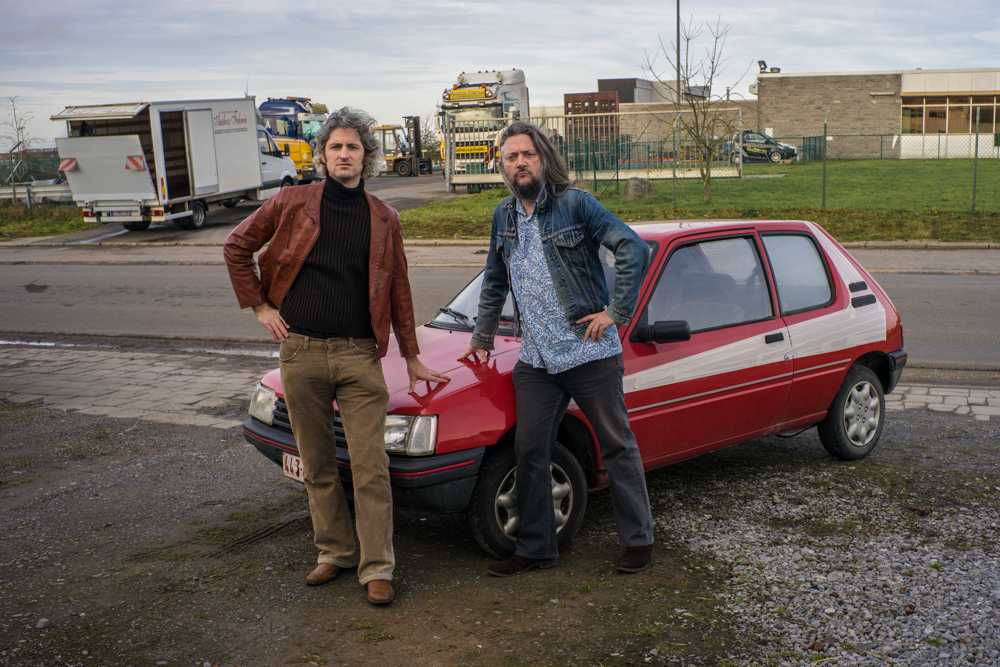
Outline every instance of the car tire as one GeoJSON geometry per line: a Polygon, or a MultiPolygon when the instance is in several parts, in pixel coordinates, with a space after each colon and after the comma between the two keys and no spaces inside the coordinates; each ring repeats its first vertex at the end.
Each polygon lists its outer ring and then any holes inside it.
{"type": "Polygon", "coordinates": [[[768,158],[771,163],[776,164],[780,163],[782,158],[780,153],[776,151],[772,151],[768,154],[768,158]]]}
{"type": "Polygon", "coordinates": [[[282,188],[289,187],[294,185],[294,183],[290,178],[286,178],[282,180],[280,187],[282,188]]]}
{"type": "Polygon", "coordinates": [[[411,173],[411,166],[409,161],[404,160],[396,163],[395,168],[396,174],[401,177],[408,177],[411,173]]]}
{"type": "MultiPolygon", "coordinates": [[[[516,473],[516,459],[513,445],[497,446],[481,467],[475,489],[466,512],[466,517],[476,539],[482,548],[496,558],[506,558],[514,554],[516,536],[519,526],[514,488],[516,473]]],[[[582,522],[586,507],[587,497],[586,479],[579,461],[563,446],[557,443],[553,451],[552,464],[553,501],[555,505],[559,548],[563,548],[569,544],[582,522]]]]}
{"type": "Polygon", "coordinates": [[[878,443],[884,425],[885,415],[885,400],[881,382],[872,370],[863,366],[854,366],[848,372],[823,421],[819,423],[817,428],[821,444],[831,456],[843,460],[858,460],[867,456],[878,443]]]}
{"type": "Polygon", "coordinates": [[[207,207],[205,203],[197,200],[196,202],[192,203],[190,209],[193,214],[186,219],[188,229],[200,229],[204,227],[207,219],[207,207]]]}
{"type": "Polygon", "coordinates": [[[150,225],[150,220],[143,220],[141,221],[131,221],[123,222],[122,224],[124,228],[130,231],[142,231],[148,229],[150,225]]]}

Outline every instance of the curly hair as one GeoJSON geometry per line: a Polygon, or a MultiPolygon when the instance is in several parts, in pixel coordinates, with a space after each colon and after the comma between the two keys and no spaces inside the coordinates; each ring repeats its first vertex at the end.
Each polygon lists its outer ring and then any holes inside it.
{"type": "Polygon", "coordinates": [[[505,184],[513,192],[514,188],[502,161],[503,147],[507,139],[517,135],[526,135],[531,138],[542,163],[542,173],[543,179],[554,196],[561,197],[572,185],[565,164],[544,133],[531,123],[523,120],[514,122],[502,131],[499,144],[501,159],[500,173],[505,184]]]}
{"type": "Polygon", "coordinates": [[[372,130],[375,125],[376,121],[364,111],[344,107],[331,113],[323,126],[316,136],[313,154],[313,163],[320,178],[326,178],[327,174],[325,158],[325,148],[331,133],[338,128],[353,129],[358,133],[365,153],[363,170],[361,175],[363,179],[368,180],[377,176],[384,164],[384,157],[381,143],[372,130]]]}

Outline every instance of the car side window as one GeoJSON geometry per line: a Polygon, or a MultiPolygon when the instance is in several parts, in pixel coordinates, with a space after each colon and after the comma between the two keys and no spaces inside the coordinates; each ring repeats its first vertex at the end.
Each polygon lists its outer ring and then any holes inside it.
{"type": "Polygon", "coordinates": [[[830,304],[833,299],[833,291],[826,265],[815,243],[809,236],[800,234],[769,234],[761,236],[772,270],[782,316],[820,308],[830,304]]]}
{"type": "Polygon", "coordinates": [[[645,314],[645,322],[650,323],[658,321],[687,321],[693,333],[767,319],[773,317],[773,309],[759,254],[752,238],[738,237],[705,241],[684,246],[672,253],[649,300],[645,314]]]}

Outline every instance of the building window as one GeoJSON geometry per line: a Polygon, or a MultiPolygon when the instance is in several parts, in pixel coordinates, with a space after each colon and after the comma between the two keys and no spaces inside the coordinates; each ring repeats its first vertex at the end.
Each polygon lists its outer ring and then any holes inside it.
{"type": "Polygon", "coordinates": [[[996,121],[998,98],[993,95],[977,96],[956,95],[952,96],[920,97],[902,97],[900,133],[905,134],[968,134],[976,132],[976,112],[979,111],[979,134],[991,134],[1000,129],[996,121]]]}

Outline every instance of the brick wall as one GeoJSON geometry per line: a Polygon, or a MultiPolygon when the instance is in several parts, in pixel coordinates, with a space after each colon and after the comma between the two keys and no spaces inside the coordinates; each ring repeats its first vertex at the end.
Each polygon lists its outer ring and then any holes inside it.
{"type": "Polygon", "coordinates": [[[870,73],[814,76],[782,75],[778,76],[760,75],[757,82],[759,114],[757,130],[762,132],[767,128],[773,128],[773,137],[818,136],[822,134],[825,112],[829,111],[828,135],[865,134],[898,134],[900,130],[901,73],[870,73]]]}

